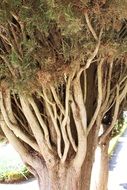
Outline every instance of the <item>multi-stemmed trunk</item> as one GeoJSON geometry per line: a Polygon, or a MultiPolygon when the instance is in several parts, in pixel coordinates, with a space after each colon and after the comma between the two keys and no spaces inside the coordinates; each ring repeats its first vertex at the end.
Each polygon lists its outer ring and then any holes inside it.
{"type": "Polygon", "coordinates": [[[85,167],[78,168],[74,168],[73,163],[72,161],[72,164],[67,163],[67,162],[63,164],[64,163],[57,162],[57,160],[56,159],[56,164],[51,168],[46,166],[45,162],[44,162],[43,158],[38,155],[34,155],[33,153],[33,166],[27,164],[27,166],[29,170],[36,178],[38,180],[39,190],[85,190],[86,184],[83,184],[82,181],[85,181],[85,177],[87,173],[87,169],[84,173],[83,168],[85,167]]]}
{"type": "MultiPolygon", "coordinates": [[[[79,62],[75,62],[75,66],[72,70],[71,74],[65,79],[65,83],[60,86],[56,86],[51,84],[47,87],[42,87],[28,96],[24,93],[19,92],[15,94],[15,91],[3,88],[0,92],[0,107],[1,115],[0,124],[3,131],[9,140],[13,145],[32,172],[38,179],[40,190],[90,190],[91,174],[94,158],[94,153],[97,145],[99,126],[100,128],[101,119],[98,120],[105,110],[106,109],[101,109],[101,106],[105,108],[109,97],[105,101],[105,105],[103,102],[103,93],[102,88],[103,74],[103,59],[101,59],[99,64],[90,66],[89,60],[85,66],[80,68],[79,62]]],[[[107,172],[107,165],[105,165],[105,160],[107,163],[107,152],[108,144],[102,144],[102,167],[101,172],[103,171],[107,172]]],[[[117,113],[119,109],[119,97],[117,93],[116,105],[114,111],[113,121],[110,128],[111,130],[117,118],[117,113]]],[[[107,182],[107,174],[102,176],[103,172],[100,176],[99,190],[107,190],[103,188],[107,182]]],[[[95,57],[99,47],[99,42],[92,56],[95,57]]],[[[122,99],[126,88],[124,88],[120,97],[120,102],[122,99]]]]}

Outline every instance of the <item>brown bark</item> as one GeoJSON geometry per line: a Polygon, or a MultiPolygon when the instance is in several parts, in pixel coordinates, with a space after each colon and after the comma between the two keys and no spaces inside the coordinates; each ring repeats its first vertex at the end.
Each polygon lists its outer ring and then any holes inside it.
{"type": "Polygon", "coordinates": [[[109,168],[108,166],[109,158],[108,151],[110,139],[108,136],[105,141],[106,142],[104,142],[100,145],[101,151],[101,156],[100,171],[98,185],[97,190],[107,190],[108,180],[108,172],[109,168]]]}
{"type": "Polygon", "coordinates": [[[36,165],[36,169],[31,169],[33,170],[33,174],[37,177],[39,185],[39,189],[42,190],[84,190],[83,186],[82,188],[81,185],[81,171],[78,172],[71,166],[64,165],[64,167],[62,164],[58,165],[56,163],[56,167],[53,168],[48,170],[46,166],[44,165],[40,165],[40,163],[37,163],[36,165]]]}
{"type": "Polygon", "coordinates": [[[45,165],[37,164],[38,168],[37,166],[35,172],[33,172],[36,177],[38,181],[39,187],[40,190],[50,190],[50,186],[49,181],[48,171],[45,165]]]}
{"type": "MultiPolygon", "coordinates": [[[[90,189],[91,175],[94,159],[94,153],[96,148],[98,135],[98,129],[97,125],[94,125],[89,133],[89,134],[87,138],[87,151],[84,163],[82,167],[83,174],[82,175],[82,187],[84,187],[84,189],[82,190],[88,190],[90,189]]],[[[96,95],[97,93],[95,87],[95,78],[93,77],[96,70],[96,66],[95,65],[91,65],[93,66],[90,66],[89,70],[87,70],[87,97],[86,102],[87,116],[88,124],[89,124],[91,120],[95,110],[95,106],[94,103],[96,99],[96,95]],[[92,88],[92,92],[91,90],[92,88]]]]}
{"type": "Polygon", "coordinates": [[[93,126],[93,127],[90,133],[89,133],[87,145],[87,152],[83,167],[82,184],[82,186],[85,188],[82,190],[90,190],[91,175],[92,171],[93,165],[95,154],[95,150],[96,150],[98,133],[97,126],[93,126]]]}

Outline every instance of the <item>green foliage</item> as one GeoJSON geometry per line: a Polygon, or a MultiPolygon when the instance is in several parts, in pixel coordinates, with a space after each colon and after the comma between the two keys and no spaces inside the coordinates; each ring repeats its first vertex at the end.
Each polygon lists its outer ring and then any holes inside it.
{"type": "Polygon", "coordinates": [[[0,159],[0,182],[11,183],[21,181],[26,179],[32,175],[28,172],[28,171],[26,167],[21,161],[21,160],[15,152],[14,153],[12,149],[10,152],[10,149],[6,149],[5,146],[6,146],[5,144],[6,142],[4,141],[3,143],[1,140],[0,145],[1,150],[0,159]],[[10,156],[8,156],[8,151],[10,154],[10,156]]]}
{"type": "Polygon", "coordinates": [[[112,131],[112,135],[111,133],[112,137],[118,136],[116,135],[120,134],[121,131],[124,124],[124,118],[122,117],[118,119],[112,131]]]}
{"type": "Polygon", "coordinates": [[[12,170],[14,171],[6,171],[8,170],[3,171],[0,175],[0,182],[3,183],[1,182],[8,183],[20,182],[29,178],[30,176],[31,178],[31,175],[26,168],[21,169],[23,170],[17,171],[12,170]]]}

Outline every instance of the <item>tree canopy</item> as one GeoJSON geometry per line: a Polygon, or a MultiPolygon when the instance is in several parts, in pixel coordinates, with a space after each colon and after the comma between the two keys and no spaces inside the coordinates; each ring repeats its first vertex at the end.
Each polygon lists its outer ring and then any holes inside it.
{"type": "Polygon", "coordinates": [[[46,85],[50,83],[62,83],[63,79],[71,72],[72,72],[77,60],[83,66],[90,55],[97,45],[98,38],[102,40],[99,49],[99,56],[105,57],[107,61],[107,65],[112,59],[118,60],[116,64],[122,60],[126,61],[126,50],[127,46],[126,39],[126,30],[120,33],[121,29],[126,21],[127,14],[126,11],[126,6],[127,2],[125,0],[119,1],[120,0],[106,1],[78,1],[73,0],[71,1],[39,0],[35,1],[33,0],[29,1],[21,0],[16,1],[2,0],[0,7],[0,59],[1,65],[0,72],[1,84],[17,90],[29,91],[33,91],[40,87],[42,83],[46,85]]]}

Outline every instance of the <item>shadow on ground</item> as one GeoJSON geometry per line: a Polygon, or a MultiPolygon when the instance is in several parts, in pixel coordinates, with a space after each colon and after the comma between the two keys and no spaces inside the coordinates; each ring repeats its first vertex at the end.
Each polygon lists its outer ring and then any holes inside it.
{"type": "Polygon", "coordinates": [[[109,162],[109,170],[112,171],[113,171],[116,166],[118,162],[117,160],[117,156],[121,150],[124,145],[123,141],[122,143],[121,141],[119,145],[119,142],[118,144],[114,151],[112,156],[111,157],[110,161],[109,162]]]}
{"type": "Polygon", "coordinates": [[[125,189],[127,190],[127,183],[123,183],[119,185],[121,186],[125,189]]]}

